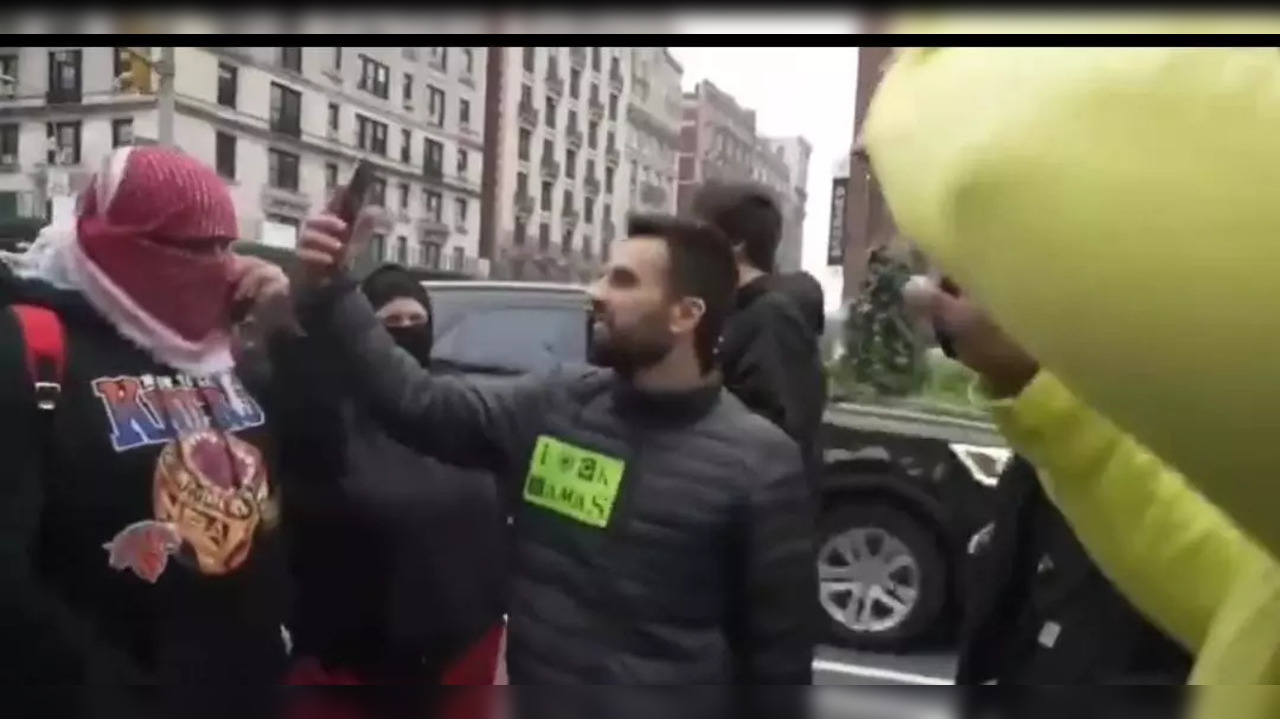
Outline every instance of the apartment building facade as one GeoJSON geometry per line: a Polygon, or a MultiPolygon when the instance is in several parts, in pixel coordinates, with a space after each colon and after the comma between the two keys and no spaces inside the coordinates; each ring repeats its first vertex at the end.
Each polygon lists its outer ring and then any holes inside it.
{"type": "Polygon", "coordinates": [[[633,211],[667,213],[676,212],[676,195],[677,159],[682,112],[682,94],[683,69],[666,47],[631,47],[632,90],[628,107],[629,136],[627,150],[630,157],[630,206],[633,211]]]}
{"type": "Polygon", "coordinates": [[[765,140],[774,156],[780,161],[785,171],[785,181],[777,187],[781,206],[784,213],[784,229],[776,258],[778,271],[791,272],[801,269],[803,252],[804,228],[807,215],[807,181],[813,148],[807,139],[801,136],[770,138],[765,140]]]}
{"type": "Polygon", "coordinates": [[[626,117],[632,86],[631,49],[618,47],[514,47],[501,50],[503,63],[500,119],[495,146],[494,256],[494,274],[509,279],[585,282],[594,278],[608,255],[610,244],[621,235],[629,205],[629,166],[626,155],[628,125],[626,117]]]}
{"type": "MultiPolygon", "coordinates": [[[[371,258],[483,274],[487,269],[478,256],[485,64],[484,48],[240,47],[177,47],[174,58],[175,114],[173,120],[174,144],[212,166],[227,180],[237,207],[243,238],[286,243],[305,215],[318,209],[360,158],[378,168],[372,198],[388,208],[388,221],[371,249],[371,258]]],[[[79,189],[92,166],[113,147],[156,139],[159,121],[153,76],[139,77],[124,48],[72,47],[0,48],[0,75],[13,78],[0,102],[0,198],[0,214],[47,214],[79,189]]],[[[154,56],[155,48],[131,48],[154,56]]]]}

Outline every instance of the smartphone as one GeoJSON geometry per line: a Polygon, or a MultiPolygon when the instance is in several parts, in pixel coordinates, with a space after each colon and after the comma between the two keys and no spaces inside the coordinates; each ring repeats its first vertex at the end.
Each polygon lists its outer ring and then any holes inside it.
{"type": "Polygon", "coordinates": [[[372,163],[362,159],[357,162],[350,179],[344,189],[344,198],[339,217],[348,224],[353,223],[366,203],[375,175],[375,169],[372,163]]]}
{"type": "MultiPolygon", "coordinates": [[[[943,330],[935,328],[935,338],[941,350],[946,357],[957,360],[954,348],[954,342],[951,336],[943,330]]],[[[953,297],[960,297],[962,293],[958,285],[948,277],[944,276],[940,278],[939,287],[943,292],[953,297]]]]}

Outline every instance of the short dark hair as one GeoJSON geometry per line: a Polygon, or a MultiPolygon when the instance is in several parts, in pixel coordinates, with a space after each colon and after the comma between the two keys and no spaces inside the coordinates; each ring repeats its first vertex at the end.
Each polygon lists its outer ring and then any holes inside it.
{"type": "Polygon", "coordinates": [[[652,236],[663,239],[667,246],[670,264],[669,287],[673,295],[700,298],[706,307],[695,333],[695,349],[703,371],[709,371],[716,365],[716,350],[725,322],[733,310],[738,278],[731,242],[718,228],[704,222],[663,214],[630,214],[627,223],[627,237],[652,236]]]}
{"type": "Polygon", "coordinates": [[[783,220],[777,199],[771,189],[761,183],[742,181],[708,180],[696,192],[691,203],[694,216],[717,227],[735,245],[741,245],[747,261],[761,271],[772,272],[776,254],[781,238],[783,220]]]}

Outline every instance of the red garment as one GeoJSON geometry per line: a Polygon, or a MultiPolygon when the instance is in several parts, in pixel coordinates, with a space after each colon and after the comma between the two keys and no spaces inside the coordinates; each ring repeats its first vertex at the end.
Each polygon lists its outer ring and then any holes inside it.
{"type": "Polygon", "coordinates": [[[178,150],[156,146],[142,146],[116,151],[82,196],[77,225],[79,246],[86,257],[119,291],[152,318],[187,342],[199,342],[229,328],[229,301],[232,293],[231,258],[225,247],[238,238],[239,230],[234,203],[223,180],[209,167],[178,150]]]}
{"type": "MultiPolygon", "coordinates": [[[[491,630],[451,665],[440,679],[440,685],[466,687],[450,693],[435,717],[407,718],[404,719],[491,719],[495,713],[497,693],[492,687],[499,668],[505,626],[499,625],[491,630]]],[[[286,683],[295,686],[353,686],[370,684],[352,673],[341,670],[326,670],[314,659],[305,659],[296,666],[286,683]]],[[[369,719],[355,706],[328,701],[323,697],[305,695],[289,708],[285,719],[369,719]]]]}

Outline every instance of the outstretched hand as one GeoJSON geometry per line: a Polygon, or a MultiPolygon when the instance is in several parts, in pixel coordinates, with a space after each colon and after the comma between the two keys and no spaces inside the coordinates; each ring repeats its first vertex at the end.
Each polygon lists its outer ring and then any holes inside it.
{"type": "Polygon", "coordinates": [[[918,276],[912,278],[903,290],[907,305],[913,312],[930,320],[937,329],[951,338],[956,358],[981,376],[988,391],[995,397],[1009,397],[1017,395],[1039,372],[1038,362],[1009,337],[977,303],[962,293],[949,295],[931,278],[918,276]]]}
{"type": "Polygon", "coordinates": [[[363,207],[353,222],[349,223],[340,216],[342,209],[346,204],[346,188],[340,188],[330,200],[324,212],[307,220],[301,228],[296,253],[302,265],[305,278],[309,283],[321,285],[333,278],[339,271],[347,267],[352,259],[367,245],[383,215],[382,208],[369,206],[363,207]]]}

